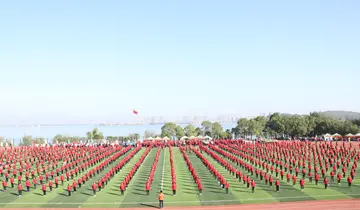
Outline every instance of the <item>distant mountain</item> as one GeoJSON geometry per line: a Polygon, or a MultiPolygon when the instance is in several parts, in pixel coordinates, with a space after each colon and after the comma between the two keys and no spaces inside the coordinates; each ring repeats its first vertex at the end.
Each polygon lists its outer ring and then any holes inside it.
{"type": "Polygon", "coordinates": [[[353,120],[360,119],[360,114],[359,112],[343,111],[325,111],[323,112],[319,112],[322,114],[326,116],[327,116],[338,119],[347,120],[353,120]]]}

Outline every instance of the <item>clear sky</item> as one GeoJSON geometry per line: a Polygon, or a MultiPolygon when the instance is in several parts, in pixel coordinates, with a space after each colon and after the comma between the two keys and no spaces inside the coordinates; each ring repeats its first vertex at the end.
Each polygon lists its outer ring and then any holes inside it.
{"type": "Polygon", "coordinates": [[[287,0],[215,1],[210,0],[116,1],[65,0],[59,1],[13,0],[0,2],[0,124],[25,123],[66,123],[96,121],[124,121],[133,119],[132,108],[137,109],[142,116],[176,116],[237,114],[247,116],[270,112],[305,113],[322,110],[339,110],[360,111],[359,85],[360,71],[360,1],[316,0],[291,1],[287,0]]]}

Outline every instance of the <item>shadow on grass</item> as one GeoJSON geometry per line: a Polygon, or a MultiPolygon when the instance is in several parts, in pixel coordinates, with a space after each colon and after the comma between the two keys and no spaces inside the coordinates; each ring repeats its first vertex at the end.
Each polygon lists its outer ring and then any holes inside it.
{"type": "Polygon", "coordinates": [[[43,194],[36,192],[32,193],[39,196],[43,196],[43,194]]]}
{"type": "Polygon", "coordinates": [[[145,194],[137,192],[132,192],[131,194],[139,195],[144,196],[145,194]]]}
{"type": "Polygon", "coordinates": [[[226,194],[224,192],[220,191],[215,191],[211,190],[207,192],[209,192],[219,194],[221,193],[226,194]]]}
{"type": "Polygon", "coordinates": [[[59,193],[57,194],[63,196],[68,197],[68,195],[63,193],[59,193]]]}
{"type": "Polygon", "coordinates": [[[121,194],[120,193],[116,194],[118,193],[108,192],[106,193],[108,194],[117,196],[121,194]]]}
{"type": "Polygon", "coordinates": [[[183,191],[184,193],[189,194],[198,195],[199,193],[198,192],[188,191],[183,191]]]}
{"type": "Polygon", "coordinates": [[[11,192],[10,194],[17,196],[18,196],[18,193],[15,193],[11,192]]]}
{"type": "Polygon", "coordinates": [[[94,194],[83,192],[80,193],[84,195],[92,196],[94,194]]]}
{"type": "Polygon", "coordinates": [[[153,208],[158,208],[158,206],[154,205],[147,204],[141,203],[139,204],[142,206],[153,208]]]}

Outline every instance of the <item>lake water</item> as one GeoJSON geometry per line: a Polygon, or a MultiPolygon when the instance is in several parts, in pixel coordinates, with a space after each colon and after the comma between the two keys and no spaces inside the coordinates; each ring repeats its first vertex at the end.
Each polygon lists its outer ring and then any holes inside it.
{"type": "MultiPolygon", "coordinates": [[[[161,128],[164,124],[158,124],[154,125],[131,125],[111,126],[89,125],[68,125],[46,126],[33,127],[27,126],[0,126],[0,137],[4,137],[7,139],[15,139],[15,142],[17,142],[25,135],[30,135],[34,137],[42,137],[51,140],[55,135],[59,134],[71,136],[86,136],[86,133],[94,128],[98,128],[102,132],[104,136],[126,136],[132,133],[138,133],[143,137],[145,131],[150,131],[160,135],[161,131],[161,128]]],[[[237,125],[234,123],[226,123],[222,124],[224,129],[231,129],[237,125]]],[[[179,124],[180,126],[184,127],[188,124],[179,124]]],[[[199,127],[202,125],[193,125],[199,127]]]]}

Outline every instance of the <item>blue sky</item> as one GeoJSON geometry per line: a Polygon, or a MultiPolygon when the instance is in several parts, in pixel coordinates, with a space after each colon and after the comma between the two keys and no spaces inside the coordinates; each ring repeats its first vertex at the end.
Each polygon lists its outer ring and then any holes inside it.
{"type": "Polygon", "coordinates": [[[19,123],[66,123],[96,121],[121,121],[134,119],[131,109],[136,108],[142,116],[172,116],[237,114],[247,116],[270,112],[307,113],[314,110],[343,110],[360,111],[359,87],[360,69],[360,52],[359,1],[306,0],[300,1],[215,1],[207,0],[185,1],[75,1],[71,0],[57,1],[1,1],[0,6],[0,93],[2,101],[0,107],[0,124],[19,123]]]}

